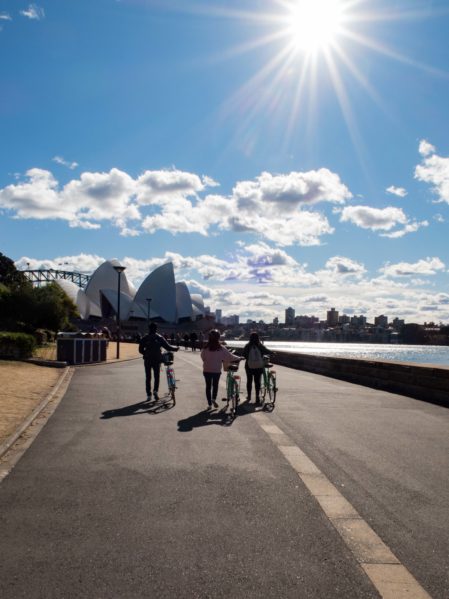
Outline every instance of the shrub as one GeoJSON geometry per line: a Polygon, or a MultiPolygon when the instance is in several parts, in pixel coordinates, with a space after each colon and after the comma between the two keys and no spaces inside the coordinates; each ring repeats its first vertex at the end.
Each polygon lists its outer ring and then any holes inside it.
{"type": "Polygon", "coordinates": [[[34,336],[23,333],[4,332],[0,332],[0,357],[2,358],[25,359],[31,357],[36,345],[36,340],[34,336]]]}
{"type": "Polygon", "coordinates": [[[48,336],[46,331],[43,329],[36,329],[34,332],[34,336],[38,345],[40,346],[45,344],[48,340],[48,336]]]}

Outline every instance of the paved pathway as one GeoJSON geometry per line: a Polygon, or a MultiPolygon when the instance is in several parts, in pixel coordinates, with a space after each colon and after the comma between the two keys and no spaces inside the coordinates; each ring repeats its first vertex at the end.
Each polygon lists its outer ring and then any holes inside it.
{"type": "Polygon", "coordinates": [[[179,386],[176,408],[145,404],[143,366],[140,360],[76,369],[68,392],[41,434],[0,487],[0,597],[5,598],[200,598],[233,597],[355,598],[394,597],[447,599],[449,586],[449,433],[449,409],[287,368],[277,368],[281,391],[276,411],[268,415],[242,405],[239,416],[230,427],[218,412],[206,413],[199,354],[179,351],[175,363],[179,386]]]}

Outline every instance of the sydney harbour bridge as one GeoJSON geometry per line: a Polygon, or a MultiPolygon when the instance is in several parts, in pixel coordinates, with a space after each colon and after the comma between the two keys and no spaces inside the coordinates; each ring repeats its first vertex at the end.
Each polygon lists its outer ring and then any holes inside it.
{"type": "Polygon", "coordinates": [[[31,270],[27,270],[21,271],[31,283],[37,286],[56,280],[68,280],[74,283],[84,289],[87,285],[91,277],[92,276],[84,273],[63,270],[49,269],[33,269],[31,270]]]}

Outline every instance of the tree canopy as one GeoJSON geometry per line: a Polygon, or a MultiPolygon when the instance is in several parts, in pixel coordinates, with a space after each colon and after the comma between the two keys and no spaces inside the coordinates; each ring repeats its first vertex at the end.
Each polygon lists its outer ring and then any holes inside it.
{"type": "Polygon", "coordinates": [[[56,283],[51,283],[41,287],[34,287],[16,267],[13,261],[0,253],[0,329],[12,331],[20,331],[31,332],[39,328],[57,331],[66,328],[69,324],[70,319],[78,316],[77,308],[70,299],[56,283]]]}

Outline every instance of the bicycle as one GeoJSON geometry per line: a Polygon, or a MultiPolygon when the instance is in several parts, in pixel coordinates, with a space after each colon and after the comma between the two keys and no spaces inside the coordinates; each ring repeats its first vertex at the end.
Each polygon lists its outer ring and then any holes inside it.
{"type": "Polygon", "coordinates": [[[176,380],[173,365],[174,356],[172,352],[166,352],[162,354],[162,363],[165,367],[168,389],[169,394],[174,406],[176,403],[175,392],[177,387],[176,386],[176,380]]]}
{"type": "Polygon", "coordinates": [[[273,364],[270,363],[269,356],[263,356],[264,361],[263,374],[263,383],[261,391],[262,398],[261,402],[263,410],[269,411],[273,411],[275,406],[276,396],[278,389],[276,375],[276,371],[272,370],[273,364]]]}
{"type": "Polygon", "coordinates": [[[231,420],[235,419],[240,397],[240,376],[235,374],[237,371],[239,366],[239,362],[234,362],[224,367],[227,372],[226,385],[226,397],[222,400],[227,402],[226,409],[229,409],[229,413],[231,420]]]}

